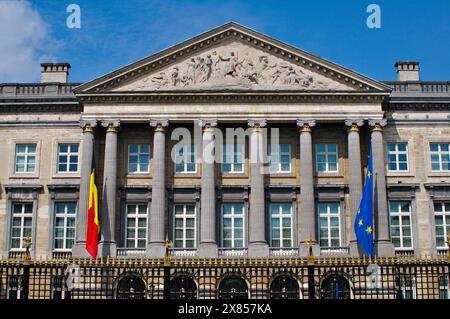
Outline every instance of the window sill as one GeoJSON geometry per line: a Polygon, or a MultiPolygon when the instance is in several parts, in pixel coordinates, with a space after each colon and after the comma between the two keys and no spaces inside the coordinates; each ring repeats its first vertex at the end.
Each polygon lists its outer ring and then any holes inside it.
{"type": "Polygon", "coordinates": [[[65,179],[71,179],[80,178],[80,173],[78,172],[76,173],[58,173],[53,175],[52,178],[55,179],[60,179],[58,178],[65,179]]]}
{"type": "Polygon", "coordinates": [[[430,172],[428,173],[428,177],[450,177],[450,171],[439,171],[434,172],[430,172]]]}
{"type": "Polygon", "coordinates": [[[11,179],[38,179],[40,175],[32,173],[34,174],[13,174],[8,177],[11,179]]]}
{"type": "Polygon", "coordinates": [[[152,177],[153,176],[149,173],[127,173],[125,176],[126,179],[151,179],[152,177]]]}
{"type": "Polygon", "coordinates": [[[406,172],[387,171],[386,174],[387,177],[415,177],[415,173],[410,171],[406,172]]]}

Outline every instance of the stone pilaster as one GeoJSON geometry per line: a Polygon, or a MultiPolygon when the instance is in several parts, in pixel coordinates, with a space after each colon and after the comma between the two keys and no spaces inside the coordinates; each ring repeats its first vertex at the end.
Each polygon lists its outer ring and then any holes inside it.
{"type": "Polygon", "coordinates": [[[80,174],[81,172],[80,181],[80,189],[76,223],[76,242],[72,249],[72,257],[90,257],[90,256],[85,247],[86,243],[87,220],[88,210],[89,187],[94,146],[94,138],[95,136],[94,129],[97,125],[97,121],[79,121],[83,132],[82,137],[82,152],[80,174]]]}
{"type": "Polygon", "coordinates": [[[199,257],[213,257],[218,255],[218,251],[216,233],[216,202],[215,181],[214,134],[214,129],[217,125],[217,120],[200,120],[196,123],[203,128],[201,167],[201,198],[200,221],[200,242],[198,252],[199,257]]]}
{"type": "Polygon", "coordinates": [[[153,148],[152,171],[152,198],[150,214],[148,221],[148,238],[147,255],[151,257],[163,257],[165,252],[165,244],[164,246],[166,231],[165,226],[166,204],[165,164],[166,132],[166,128],[168,125],[168,120],[154,120],[150,121],[150,126],[154,128],[153,148]]]}
{"type": "Polygon", "coordinates": [[[389,218],[387,206],[386,177],[386,167],[384,146],[383,137],[383,127],[385,127],[387,123],[385,119],[380,120],[370,120],[369,124],[372,128],[371,135],[373,170],[373,174],[375,175],[374,196],[374,219],[375,232],[374,236],[375,242],[375,253],[379,256],[394,256],[394,247],[390,239],[389,222],[389,218]]]}
{"type": "Polygon", "coordinates": [[[266,240],[265,231],[266,223],[264,185],[264,178],[261,154],[262,156],[263,140],[262,127],[266,126],[266,120],[249,120],[248,125],[253,128],[250,138],[250,172],[251,184],[249,210],[249,219],[248,223],[249,227],[249,234],[248,257],[265,257],[269,255],[269,247],[266,240]]]}
{"type": "Polygon", "coordinates": [[[117,247],[115,237],[116,208],[117,190],[117,137],[120,124],[119,120],[107,120],[102,122],[102,126],[106,129],[105,146],[105,151],[103,177],[102,205],[101,214],[101,222],[100,226],[101,232],[101,239],[99,245],[99,256],[116,256],[117,252],[117,247]]]}
{"type": "Polygon", "coordinates": [[[364,120],[346,120],[345,124],[348,128],[348,149],[349,171],[349,184],[351,220],[351,230],[348,237],[350,244],[350,254],[353,256],[358,256],[359,254],[358,244],[356,240],[356,236],[353,229],[353,224],[358,210],[362,195],[362,187],[363,183],[362,178],[361,153],[359,128],[364,124],[364,120]]]}
{"type": "Polygon", "coordinates": [[[312,129],[316,124],[315,120],[304,120],[300,119],[296,121],[300,132],[300,176],[301,180],[300,197],[301,202],[300,207],[301,212],[299,241],[300,253],[301,256],[307,256],[309,251],[308,241],[312,241],[312,247],[314,255],[318,255],[320,250],[317,243],[316,226],[315,200],[314,193],[314,182],[313,178],[314,174],[312,137],[312,129]]]}

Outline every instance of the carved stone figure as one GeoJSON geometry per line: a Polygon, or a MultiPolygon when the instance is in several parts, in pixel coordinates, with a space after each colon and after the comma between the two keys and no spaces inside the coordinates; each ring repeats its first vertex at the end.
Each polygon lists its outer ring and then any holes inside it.
{"type": "Polygon", "coordinates": [[[273,87],[278,87],[288,89],[311,89],[330,90],[349,89],[345,85],[321,75],[276,56],[270,55],[264,51],[240,44],[235,43],[220,47],[188,57],[171,68],[163,69],[158,73],[127,85],[123,88],[132,90],[171,89],[187,87],[212,88],[223,88],[229,86],[235,87],[269,89],[273,87]]]}

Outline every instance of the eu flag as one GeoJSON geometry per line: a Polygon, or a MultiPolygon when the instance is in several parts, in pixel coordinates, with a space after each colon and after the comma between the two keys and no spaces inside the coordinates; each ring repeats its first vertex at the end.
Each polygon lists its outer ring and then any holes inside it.
{"type": "Polygon", "coordinates": [[[367,255],[372,256],[373,254],[373,187],[374,183],[372,155],[372,147],[370,147],[370,153],[368,166],[367,173],[364,186],[363,193],[358,212],[356,216],[354,224],[354,228],[357,240],[364,251],[367,255]]]}

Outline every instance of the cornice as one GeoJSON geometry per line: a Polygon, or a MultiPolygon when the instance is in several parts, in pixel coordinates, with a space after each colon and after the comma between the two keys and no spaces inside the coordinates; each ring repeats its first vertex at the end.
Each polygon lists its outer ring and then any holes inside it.
{"type": "Polygon", "coordinates": [[[318,92],[317,91],[311,92],[299,91],[285,92],[247,91],[236,91],[234,92],[185,92],[181,95],[180,92],[146,92],[138,93],[132,92],[89,94],[80,94],[78,97],[82,104],[105,104],[116,103],[120,104],[135,103],[215,103],[225,102],[228,103],[239,103],[243,102],[256,103],[266,102],[281,103],[298,102],[296,103],[312,102],[325,103],[329,102],[356,103],[364,102],[369,103],[381,103],[385,101],[389,93],[343,92],[334,92],[330,91],[318,92]]]}

